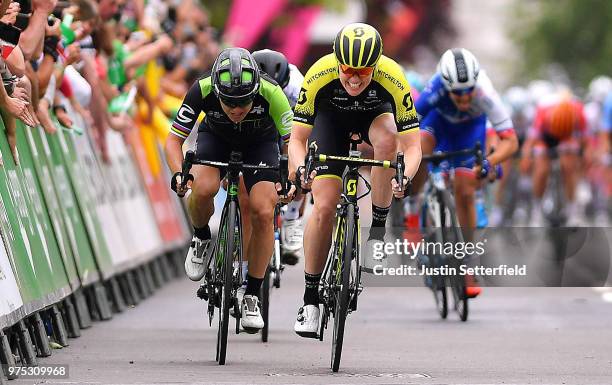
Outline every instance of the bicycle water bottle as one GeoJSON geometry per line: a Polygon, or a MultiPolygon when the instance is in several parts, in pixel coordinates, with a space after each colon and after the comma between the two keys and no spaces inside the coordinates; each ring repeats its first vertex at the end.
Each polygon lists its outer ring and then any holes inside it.
{"type": "Polygon", "coordinates": [[[475,195],[475,204],[477,219],[477,228],[486,228],[488,225],[488,220],[483,190],[481,189],[477,189],[475,195]]]}

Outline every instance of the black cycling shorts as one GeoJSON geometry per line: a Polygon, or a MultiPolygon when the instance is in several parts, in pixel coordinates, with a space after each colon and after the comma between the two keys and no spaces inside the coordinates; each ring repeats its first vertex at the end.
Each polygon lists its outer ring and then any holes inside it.
{"type": "MultiPolygon", "coordinates": [[[[242,153],[242,161],[246,164],[261,164],[277,166],[280,152],[277,141],[265,141],[238,145],[230,143],[225,139],[209,131],[199,131],[197,139],[196,158],[210,161],[227,162],[230,158],[231,151],[237,151],[242,153]]],[[[276,182],[279,180],[277,171],[273,170],[244,170],[243,173],[244,180],[248,193],[256,183],[263,181],[276,182]]],[[[221,170],[220,178],[224,178],[225,170],[221,170]]]]}
{"type": "MultiPolygon", "coordinates": [[[[366,143],[370,144],[368,133],[371,125],[374,119],[384,113],[393,113],[390,103],[385,103],[374,109],[369,111],[339,111],[336,109],[320,107],[316,115],[313,126],[312,132],[309,139],[309,143],[316,142],[317,153],[340,156],[348,156],[350,148],[350,138],[352,133],[359,134],[366,143]]],[[[314,167],[317,172],[317,176],[326,175],[333,175],[341,177],[344,171],[345,166],[334,163],[320,163],[316,162],[314,167]]]]}

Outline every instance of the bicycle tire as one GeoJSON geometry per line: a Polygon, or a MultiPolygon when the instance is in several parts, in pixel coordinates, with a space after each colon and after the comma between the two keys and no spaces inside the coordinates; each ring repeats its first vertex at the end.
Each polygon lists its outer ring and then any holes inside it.
{"type": "MultiPolygon", "coordinates": [[[[458,274],[450,275],[451,288],[453,292],[454,304],[454,308],[463,322],[467,321],[469,312],[468,299],[469,299],[466,292],[465,277],[458,274]]],[[[450,224],[455,234],[454,242],[463,242],[463,236],[457,219],[455,205],[451,195],[449,191],[442,191],[442,200],[444,205],[450,211],[450,224]]],[[[458,259],[453,257],[451,260],[451,267],[459,264],[458,259]]],[[[447,233],[443,232],[443,237],[447,233]]],[[[442,241],[446,242],[447,238],[442,241]]]]}
{"type": "Polygon", "coordinates": [[[233,256],[235,244],[235,231],[237,212],[237,207],[236,202],[230,201],[228,205],[227,217],[227,221],[225,229],[226,234],[225,251],[223,267],[224,270],[222,274],[223,280],[222,294],[220,303],[218,336],[217,341],[218,360],[219,365],[224,365],[226,360],[228,331],[229,325],[229,307],[233,306],[232,301],[233,271],[233,256]]]}
{"type": "MultiPolygon", "coordinates": [[[[440,193],[435,192],[439,206],[439,210],[442,216],[441,218],[432,218],[425,204],[422,206],[420,222],[423,228],[428,228],[433,229],[424,235],[426,240],[443,244],[444,240],[443,233],[445,207],[440,193]],[[437,227],[435,219],[439,219],[439,223],[440,227],[437,227]]],[[[448,293],[446,289],[446,281],[447,277],[443,276],[431,277],[431,289],[439,316],[443,319],[446,319],[448,315],[448,293]]],[[[443,255],[430,255],[428,259],[429,261],[428,265],[434,267],[440,267],[443,255]]]]}
{"type": "Polygon", "coordinates": [[[269,321],[269,315],[270,293],[270,288],[271,284],[270,280],[271,270],[269,266],[266,271],[262,285],[261,294],[261,309],[262,317],[264,321],[264,327],[262,328],[261,337],[262,342],[266,343],[268,341],[269,321]]]}
{"type": "Polygon", "coordinates": [[[331,365],[333,372],[338,372],[341,358],[346,319],[348,314],[350,274],[350,266],[353,249],[353,242],[355,234],[354,225],[355,214],[353,205],[348,205],[345,218],[343,222],[344,230],[340,236],[344,236],[341,259],[340,260],[341,285],[335,305],[331,365]]]}

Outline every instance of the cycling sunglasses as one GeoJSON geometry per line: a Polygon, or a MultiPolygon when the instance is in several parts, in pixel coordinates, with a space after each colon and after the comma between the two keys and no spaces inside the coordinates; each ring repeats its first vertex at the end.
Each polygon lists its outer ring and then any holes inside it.
{"type": "Polygon", "coordinates": [[[251,103],[254,99],[250,98],[239,100],[229,100],[221,98],[221,102],[230,108],[243,107],[244,107],[251,103]]]}
{"type": "Polygon", "coordinates": [[[471,87],[469,88],[457,90],[452,90],[449,92],[457,96],[461,96],[470,94],[474,91],[475,87],[471,87]]]}
{"type": "Polygon", "coordinates": [[[340,64],[340,70],[345,74],[349,76],[357,75],[360,77],[368,76],[373,73],[374,69],[374,67],[366,67],[357,69],[343,64],[340,64]]]}

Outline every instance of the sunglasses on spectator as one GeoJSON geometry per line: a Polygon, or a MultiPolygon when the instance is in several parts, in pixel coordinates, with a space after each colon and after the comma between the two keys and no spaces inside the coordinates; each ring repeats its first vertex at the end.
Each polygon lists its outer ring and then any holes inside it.
{"type": "Polygon", "coordinates": [[[471,87],[469,88],[457,90],[451,90],[450,92],[455,95],[457,96],[461,96],[470,94],[474,91],[474,87],[471,87]]]}
{"type": "Polygon", "coordinates": [[[357,69],[343,64],[340,64],[340,69],[344,74],[349,76],[358,75],[359,77],[363,77],[371,75],[373,73],[374,67],[366,67],[357,69]]]}

